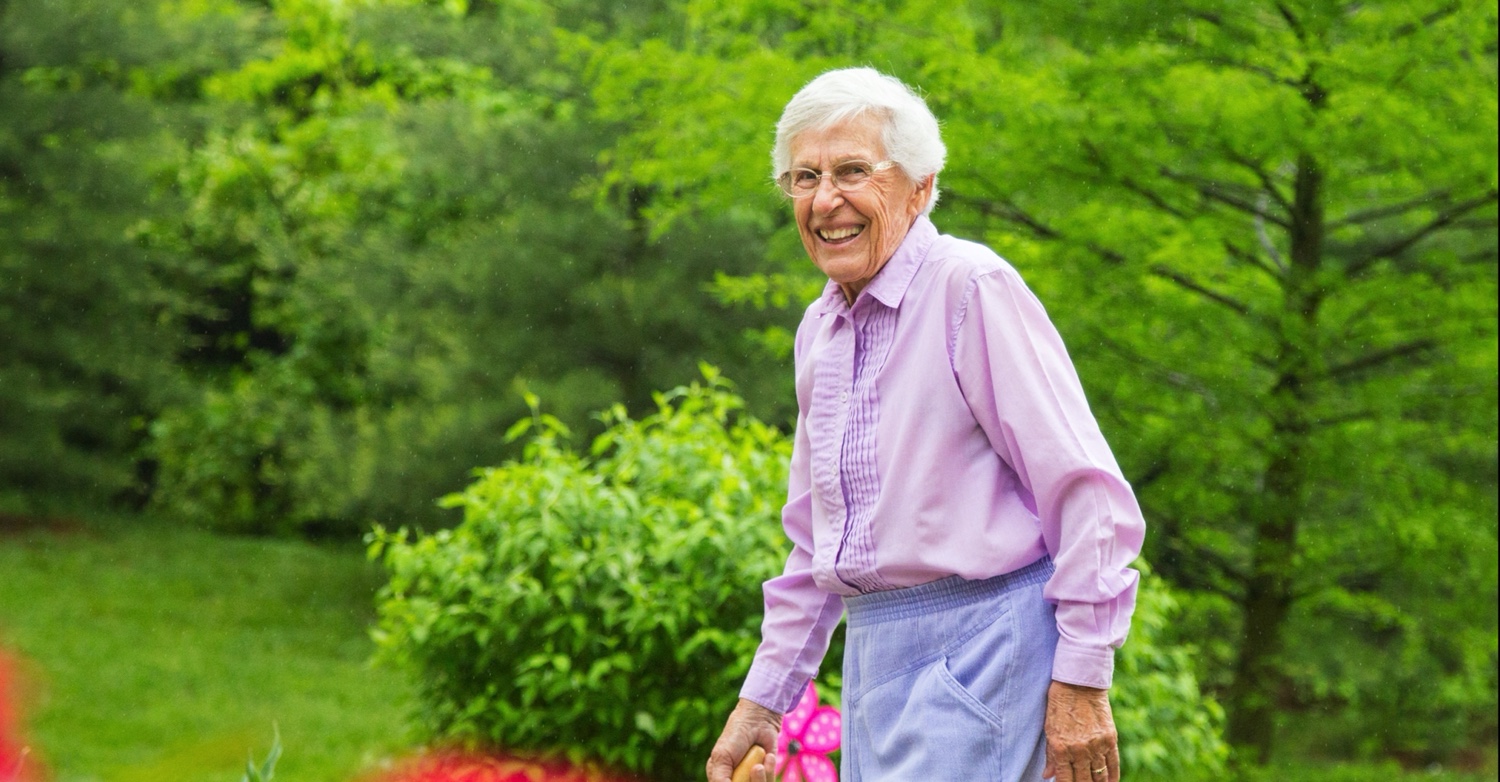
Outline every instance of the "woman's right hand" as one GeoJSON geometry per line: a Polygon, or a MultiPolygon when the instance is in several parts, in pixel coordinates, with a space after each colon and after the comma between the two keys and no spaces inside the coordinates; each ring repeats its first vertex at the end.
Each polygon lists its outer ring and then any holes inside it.
{"type": "Polygon", "coordinates": [[[729,717],[723,730],[711,753],[707,763],[707,782],[730,782],[733,771],[752,746],[760,746],[768,752],[764,761],[751,771],[750,782],[771,782],[776,763],[775,752],[782,716],[756,703],[742,698],[729,717]]]}

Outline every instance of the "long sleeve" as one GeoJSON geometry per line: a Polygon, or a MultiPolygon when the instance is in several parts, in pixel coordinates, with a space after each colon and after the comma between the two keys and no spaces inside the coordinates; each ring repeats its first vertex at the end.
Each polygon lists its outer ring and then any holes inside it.
{"type": "Polygon", "coordinates": [[[812,572],[813,549],[809,445],[804,418],[799,415],[790,467],[788,500],[782,511],[783,528],[793,545],[783,573],[763,583],[765,611],[762,630],[762,641],[741,691],[741,696],[779,713],[790,711],[817,670],[827,650],[832,633],[843,613],[842,598],[826,593],[815,584],[812,572]]]}
{"type": "Polygon", "coordinates": [[[951,361],[965,400],[996,453],[1016,474],[1037,515],[1045,547],[1057,568],[1044,590],[1047,598],[1056,602],[1060,637],[1052,677],[1061,682],[1107,688],[1112,680],[1114,650],[1124,642],[1135,600],[1138,573],[1127,566],[1140,553],[1145,525],[1132,490],[1124,478],[1089,409],[1081,385],[1061,339],[1042,306],[1011,267],[1005,266],[974,277],[967,285],[951,339],[951,361]]]}

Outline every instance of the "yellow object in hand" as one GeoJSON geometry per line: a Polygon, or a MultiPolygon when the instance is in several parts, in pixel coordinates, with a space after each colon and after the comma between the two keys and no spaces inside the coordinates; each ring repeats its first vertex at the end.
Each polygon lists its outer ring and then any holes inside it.
{"type": "Polygon", "coordinates": [[[763,748],[757,745],[752,747],[734,770],[731,778],[733,782],[749,782],[752,768],[764,760],[767,753],[763,748]]]}

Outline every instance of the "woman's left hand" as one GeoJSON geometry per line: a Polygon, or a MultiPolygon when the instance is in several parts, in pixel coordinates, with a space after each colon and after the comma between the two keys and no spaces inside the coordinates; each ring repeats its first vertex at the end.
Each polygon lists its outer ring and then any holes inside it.
{"type": "Polygon", "coordinates": [[[1047,759],[1043,778],[1055,778],[1056,782],[1120,782],[1120,768],[1117,735],[1112,716],[1107,690],[1053,681],[1049,689],[1045,725],[1047,759]]]}

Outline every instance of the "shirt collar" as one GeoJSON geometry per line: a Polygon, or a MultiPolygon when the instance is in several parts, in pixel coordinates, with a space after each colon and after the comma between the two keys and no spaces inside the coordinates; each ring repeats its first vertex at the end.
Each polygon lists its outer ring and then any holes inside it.
{"type": "MultiPolygon", "coordinates": [[[[920,267],[938,233],[927,214],[918,216],[894,254],[855,300],[869,295],[891,309],[898,308],[916,272],[920,267]]],[[[848,308],[841,287],[829,279],[819,300],[823,314],[848,308]]]]}

